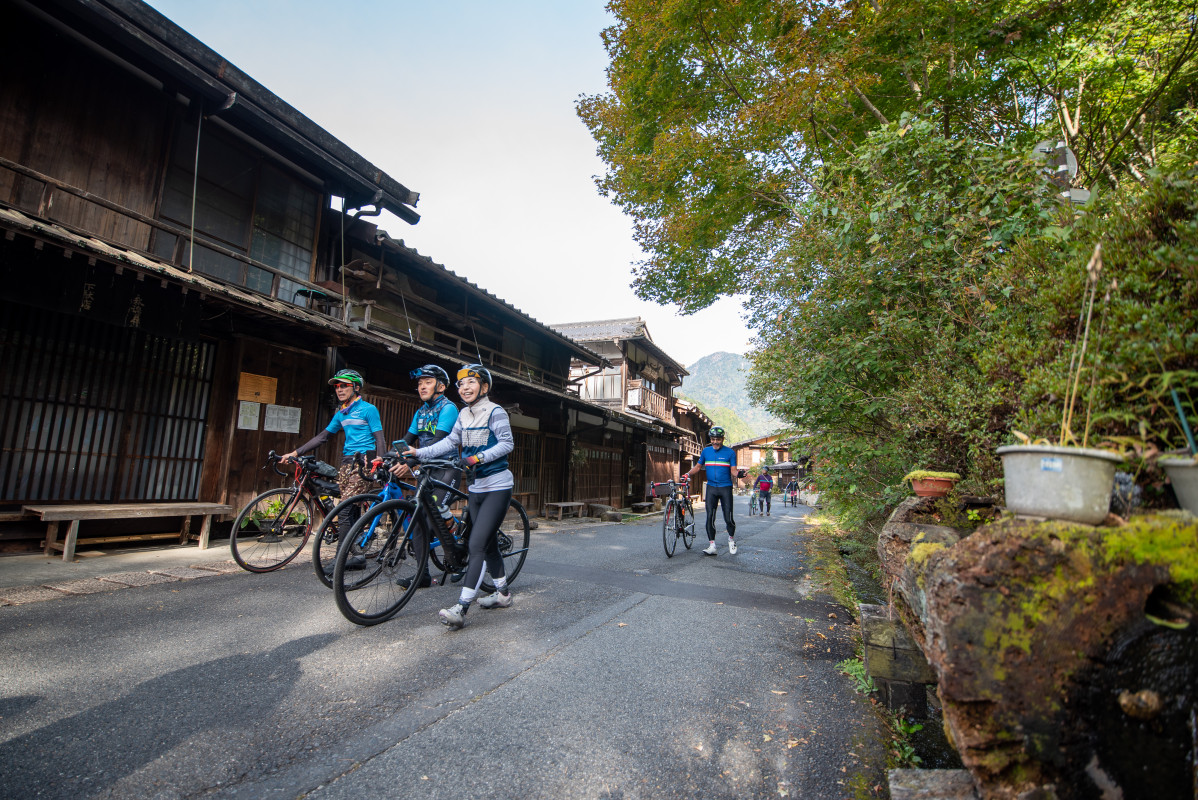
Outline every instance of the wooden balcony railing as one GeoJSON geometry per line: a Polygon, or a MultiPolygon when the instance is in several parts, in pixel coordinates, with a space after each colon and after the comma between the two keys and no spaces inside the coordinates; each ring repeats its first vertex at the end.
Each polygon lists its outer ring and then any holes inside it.
{"type": "Polygon", "coordinates": [[[639,379],[629,380],[627,395],[627,407],[668,422],[674,423],[669,402],[667,398],[643,386],[643,382],[639,379]]]}

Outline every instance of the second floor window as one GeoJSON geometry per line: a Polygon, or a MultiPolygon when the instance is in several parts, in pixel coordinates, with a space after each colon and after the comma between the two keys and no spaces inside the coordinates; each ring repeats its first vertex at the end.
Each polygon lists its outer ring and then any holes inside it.
{"type": "MultiPolygon", "coordinates": [[[[194,180],[195,126],[185,122],[178,126],[164,184],[160,217],[184,228],[190,228],[194,184],[196,242],[193,269],[225,281],[267,294],[271,293],[273,273],[228,256],[207,244],[217,245],[306,281],[311,276],[320,193],[208,124],[204,128],[201,140],[198,180],[194,180]]],[[[186,266],[190,253],[189,243],[164,232],[157,232],[153,251],[159,256],[186,266]]],[[[300,285],[284,279],[280,281],[277,298],[295,303],[300,285]]]]}

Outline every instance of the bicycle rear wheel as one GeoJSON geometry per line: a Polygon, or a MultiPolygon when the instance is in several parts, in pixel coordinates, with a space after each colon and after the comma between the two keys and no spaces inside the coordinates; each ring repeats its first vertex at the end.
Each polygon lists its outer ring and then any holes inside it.
{"type": "Polygon", "coordinates": [[[317,576],[326,587],[332,588],[332,578],[339,544],[357,519],[378,499],[378,494],[363,494],[352,496],[340,502],[330,511],[316,531],[312,551],[312,563],[317,576]]]}
{"type": "MultiPolygon", "coordinates": [[[[521,570],[527,555],[530,543],[530,532],[531,528],[526,511],[520,503],[514,499],[509,502],[509,510],[498,532],[498,544],[501,557],[503,558],[507,585],[510,587],[521,570]]],[[[489,593],[496,591],[493,582],[484,578],[482,590],[489,593]]]]}
{"type": "Polygon", "coordinates": [[[428,546],[422,546],[415,525],[411,525],[414,503],[407,500],[393,500],[377,504],[359,519],[349,531],[347,541],[338,548],[333,576],[334,597],[339,610],[351,622],[365,626],[381,623],[397,614],[416,591],[428,557],[428,546]]]}
{"type": "Polygon", "coordinates": [[[672,557],[676,549],[678,537],[676,522],[676,506],[675,501],[671,499],[667,503],[664,512],[662,527],[663,544],[667,557],[672,557]]]}
{"type": "Polygon", "coordinates": [[[241,511],[234,521],[230,538],[230,546],[233,557],[237,564],[247,571],[262,573],[280,568],[292,560],[303,547],[311,530],[313,515],[313,505],[310,498],[294,487],[269,490],[253,498],[241,511]]]}
{"type": "Polygon", "coordinates": [[[681,504],[681,510],[679,523],[681,526],[681,532],[684,545],[686,549],[690,550],[696,537],[695,528],[695,520],[692,507],[689,501],[681,504]]]}

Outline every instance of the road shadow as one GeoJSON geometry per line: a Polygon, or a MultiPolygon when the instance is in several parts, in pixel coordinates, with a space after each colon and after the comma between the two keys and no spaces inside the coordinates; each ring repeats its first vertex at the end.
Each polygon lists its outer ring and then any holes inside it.
{"type": "Polygon", "coordinates": [[[79,797],[95,795],[194,736],[208,730],[227,727],[231,708],[237,709],[239,719],[260,720],[269,715],[301,677],[300,659],[337,639],[335,635],[322,633],[288,642],[265,654],[235,655],[204,662],[145,681],[121,697],[0,744],[0,769],[4,774],[3,795],[11,797],[79,797]]]}

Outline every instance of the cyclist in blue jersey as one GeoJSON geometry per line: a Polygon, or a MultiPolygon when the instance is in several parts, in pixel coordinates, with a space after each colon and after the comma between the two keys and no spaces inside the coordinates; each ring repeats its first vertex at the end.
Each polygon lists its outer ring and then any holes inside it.
{"type": "MultiPolygon", "coordinates": [[[[377,407],[360,397],[364,381],[360,373],[351,369],[342,369],[328,381],[334,388],[338,402],[337,410],[328,426],[309,441],[281,457],[284,462],[313,450],[326,442],[330,436],[344,430],[342,455],[337,481],[343,497],[370,492],[369,484],[361,478],[355,466],[355,459],[362,456],[369,460],[373,453],[385,451],[385,443],[380,415],[377,407]]],[[[356,519],[357,513],[355,509],[349,514],[353,518],[341,520],[348,526],[356,519]]]]}
{"type": "MultiPolygon", "coordinates": [[[[425,447],[442,440],[450,434],[458,417],[458,407],[444,395],[450,382],[447,372],[439,365],[427,364],[410,372],[410,377],[416,380],[418,394],[423,404],[417,409],[407,432],[402,439],[392,444],[398,450],[412,447],[425,447]]],[[[437,503],[437,508],[451,537],[456,520],[438,493],[432,496],[437,503]]],[[[452,470],[440,470],[433,474],[433,478],[445,483],[456,486],[459,476],[452,470]]],[[[390,470],[400,480],[411,472],[407,465],[401,461],[390,470]]],[[[426,561],[424,573],[420,579],[420,586],[431,586],[431,579],[426,561]]],[[[409,578],[401,578],[398,582],[406,588],[409,578]]],[[[442,535],[448,552],[449,539],[442,535]]]]}
{"type": "Polygon", "coordinates": [[[463,627],[468,609],[479,593],[485,574],[489,573],[495,588],[494,593],[478,600],[482,608],[507,608],[513,601],[507,583],[505,567],[498,545],[498,530],[508,511],[514,486],[514,477],[509,469],[507,456],[515,447],[507,413],[488,397],[493,378],[488,369],[478,363],[462,366],[457,375],[458,393],[467,406],[462,409],[450,435],[441,441],[426,447],[408,450],[404,455],[425,459],[446,457],[459,449],[465,465],[473,468],[473,479],[468,489],[468,512],[472,521],[467,569],[458,603],[439,612],[440,621],[452,629],[463,627]]]}
{"type": "Polygon", "coordinates": [[[736,555],[735,526],[732,508],[734,479],[737,474],[736,454],[734,450],[723,446],[725,430],[718,425],[709,430],[710,445],[704,448],[697,464],[687,473],[691,478],[701,469],[706,469],[706,530],[710,544],[702,553],[711,556],[717,556],[715,521],[715,511],[722,505],[723,517],[728,536],[728,553],[736,555]]]}

